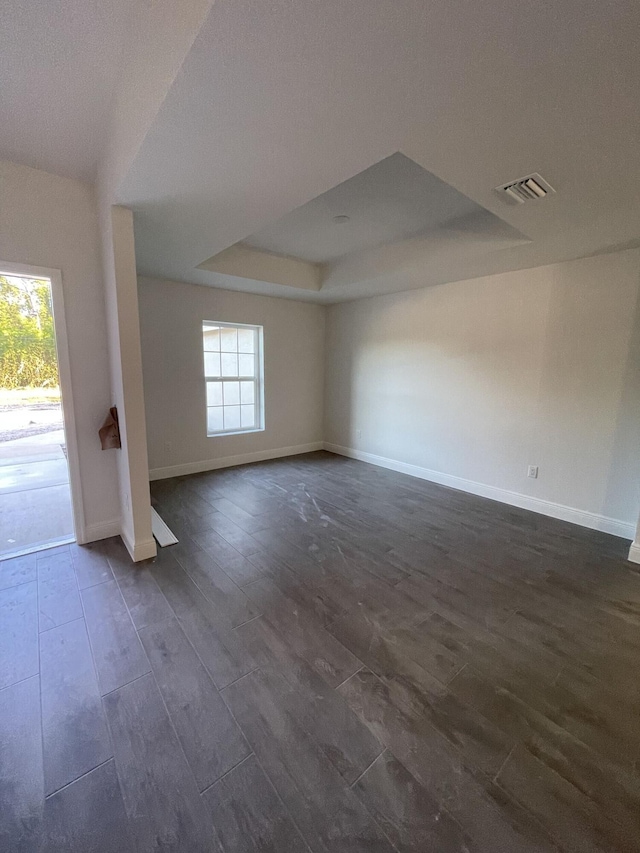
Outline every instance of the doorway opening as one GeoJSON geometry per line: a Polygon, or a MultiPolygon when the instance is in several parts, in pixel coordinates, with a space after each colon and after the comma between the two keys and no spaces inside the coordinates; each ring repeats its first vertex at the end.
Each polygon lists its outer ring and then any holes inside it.
{"type": "Polygon", "coordinates": [[[68,460],[68,444],[65,432],[56,330],[52,277],[0,272],[0,560],[75,541],[73,503],[68,460]]]}

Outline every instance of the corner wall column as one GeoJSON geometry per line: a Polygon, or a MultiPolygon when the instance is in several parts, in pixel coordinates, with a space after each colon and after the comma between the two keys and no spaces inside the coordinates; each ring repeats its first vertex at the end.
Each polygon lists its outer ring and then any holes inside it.
{"type": "Polygon", "coordinates": [[[104,205],[101,209],[100,223],[103,255],[103,269],[107,312],[112,396],[118,411],[122,446],[120,450],[108,451],[117,453],[121,518],[121,536],[133,560],[138,561],[156,556],[156,545],[152,534],[145,410],[144,404],[141,349],[133,220],[132,212],[125,207],[104,205]]]}

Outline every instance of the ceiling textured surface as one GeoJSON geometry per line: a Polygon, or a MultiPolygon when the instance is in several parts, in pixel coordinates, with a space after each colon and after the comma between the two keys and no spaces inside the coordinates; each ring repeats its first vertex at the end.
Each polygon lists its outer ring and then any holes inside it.
{"type": "Polygon", "coordinates": [[[0,157],[65,176],[89,180],[94,178],[114,88],[133,19],[142,0],[28,0],[0,0],[0,117],[0,157]]]}
{"type": "Polygon", "coordinates": [[[640,172],[633,167],[640,155],[640,5],[628,0],[527,3],[510,0],[352,0],[295,0],[218,0],[214,5],[144,141],[121,190],[119,201],[134,208],[139,269],[154,276],[328,302],[423,286],[569,259],[640,238],[640,172]],[[335,263],[319,291],[299,290],[196,268],[208,258],[254,234],[268,233],[282,217],[398,151],[528,238],[528,242],[489,248],[481,236],[462,250],[455,234],[364,250],[335,263]],[[520,206],[505,205],[493,188],[537,171],[558,191],[556,195],[520,206]]]}
{"type": "Polygon", "coordinates": [[[269,252],[291,256],[313,263],[328,263],[350,253],[413,237],[454,220],[460,220],[482,211],[479,206],[401,154],[397,153],[372,166],[293,211],[242,241],[247,245],[269,252]],[[335,222],[336,217],[348,216],[348,220],[335,222]]]}
{"type": "MultiPolygon", "coordinates": [[[[640,9],[636,0],[533,2],[515,0],[261,0],[215,0],[166,93],[118,187],[116,201],[134,209],[138,270],[151,276],[329,303],[566,260],[640,242],[640,9]],[[486,212],[474,219],[411,234],[411,216],[393,204],[393,187],[388,188],[388,205],[359,211],[350,221],[351,235],[327,241],[320,215],[323,195],[399,152],[434,177],[424,209],[447,205],[436,189],[442,183],[486,212]],[[242,277],[208,268],[208,259],[248,240],[255,252],[268,247],[326,261],[320,286],[297,287],[259,278],[242,277]],[[546,199],[510,207],[493,188],[537,171],[558,191],[546,199]],[[504,223],[503,239],[492,232],[490,216],[504,223]],[[369,222],[358,237],[355,219],[367,213],[369,222]]],[[[144,27],[130,25],[134,9],[126,0],[37,0],[35,5],[2,0],[3,11],[0,155],[53,171],[87,177],[93,173],[122,53],[145,41],[144,27]]],[[[177,0],[154,0],[155,16],[175,13],[177,0]]]]}

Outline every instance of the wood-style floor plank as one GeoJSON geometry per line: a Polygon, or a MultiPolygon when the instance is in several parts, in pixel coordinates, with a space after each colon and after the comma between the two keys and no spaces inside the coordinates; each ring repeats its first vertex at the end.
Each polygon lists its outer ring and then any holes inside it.
{"type": "Polygon", "coordinates": [[[219,850],[210,817],[202,801],[195,781],[170,721],[153,676],[149,674],[106,695],[104,702],[113,743],[117,770],[135,851],[163,850],[169,853],[202,853],[219,850]]]}
{"type": "Polygon", "coordinates": [[[274,627],[294,652],[304,659],[332,686],[336,686],[362,667],[362,662],[330,633],[326,630],[311,608],[301,606],[300,599],[294,600],[291,595],[285,594],[268,579],[262,579],[250,585],[249,593],[255,602],[270,600],[271,605],[263,615],[264,620],[274,627]]]}
{"type": "Polygon", "coordinates": [[[71,557],[78,581],[78,585],[81,590],[88,587],[111,580],[113,578],[113,574],[104,551],[103,543],[99,542],[81,546],[74,544],[70,546],[71,557]]]}
{"type": "Polygon", "coordinates": [[[39,626],[41,632],[73,620],[82,618],[83,611],[75,573],[71,559],[71,555],[68,551],[53,560],[38,560],[38,586],[39,626]]]}
{"type": "Polygon", "coordinates": [[[175,618],[168,621],[142,629],[140,635],[166,706],[200,790],[204,790],[247,756],[250,751],[245,739],[175,618]]]}
{"type": "Polygon", "coordinates": [[[390,853],[393,848],[378,826],[311,737],[287,711],[282,699],[287,692],[287,683],[276,671],[266,668],[248,675],[225,689],[223,694],[255,753],[312,850],[317,851],[351,851],[390,853]]]}
{"type": "Polygon", "coordinates": [[[212,818],[225,853],[278,853],[309,853],[309,847],[301,836],[272,785],[265,776],[253,754],[207,790],[202,797],[211,811],[212,818]]]}
{"type": "Polygon", "coordinates": [[[37,582],[33,581],[0,590],[0,689],[39,673],[38,651],[38,619],[37,582]]]}
{"type": "Polygon", "coordinates": [[[175,560],[169,555],[163,555],[150,566],[151,571],[175,613],[183,630],[210,674],[217,688],[220,689],[253,670],[257,665],[246,647],[232,629],[226,614],[207,599],[175,560]]]}
{"type": "Polygon", "coordinates": [[[110,758],[112,753],[84,619],[78,619],[40,634],[42,724],[43,732],[45,793],[49,794],[63,787],[110,758]]]}
{"type": "Polygon", "coordinates": [[[448,811],[482,850],[498,853],[526,853],[554,850],[554,846],[528,814],[506,797],[499,803],[489,777],[474,770],[473,765],[465,760],[464,754],[457,750],[429,726],[419,725],[418,732],[413,721],[394,700],[389,689],[370,670],[362,670],[340,687],[339,691],[354,710],[413,776],[440,802],[446,805],[448,811]]]}
{"type": "Polygon", "coordinates": [[[122,594],[135,628],[139,630],[147,626],[164,621],[172,617],[173,612],[165,597],[159,588],[149,569],[144,567],[136,567],[129,575],[121,576],[118,580],[118,585],[122,594]]]}
{"type": "Polygon", "coordinates": [[[277,668],[293,690],[283,694],[283,704],[296,718],[302,727],[310,732],[327,757],[349,784],[354,782],[382,751],[383,747],[351,710],[339,694],[328,685],[306,661],[295,654],[273,628],[260,617],[235,629],[257,660],[264,666],[277,668]]]}
{"type": "Polygon", "coordinates": [[[640,853],[640,681],[635,677],[640,651],[640,573],[626,561],[627,541],[328,453],[319,452],[151,483],[152,502],[181,541],[135,567],[121,540],[111,538],[90,547],[61,546],[18,561],[0,561],[0,774],[0,847],[37,853],[41,830],[56,850],[268,851],[446,853],[640,853]],[[39,679],[38,608],[43,615],[39,679]],[[42,722],[36,691],[41,681],[42,722]],[[78,586],[84,610],[75,609],[78,586]]]}
{"type": "Polygon", "coordinates": [[[569,781],[531,753],[525,746],[518,745],[505,764],[497,778],[498,785],[523,805],[549,829],[561,848],[572,853],[605,853],[609,851],[633,851],[638,849],[638,835],[613,821],[607,811],[599,808],[597,804],[569,781]]]}
{"type": "MultiPolygon", "coordinates": [[[[210,520],[211,530],[194,535],[194,539],[204,549],[218,555],[220,563],[225,569],[229,560],[233,561],[238,553],[246,557],[260,550],[260,545],[253,539],[252,535],[241,528],[223,513],[217,512],[210,520]]],[[[252,519],[253,525],[257,524],[252,519]]]]}
{"type": "MultiPolygon", "coordinates": [[[[382,634],[365,630],[360,633],[356,620],[347,625],[348,617],[336,632],[346,645],[354,651],[380,679],[388,690],[391,700],[400,711],[413,732],[419,735],[423,728],[436,730],[456,748],[464,752],[478,768],[491,775],[498,771],[515,743],[514,739],[493,724],[490,715],[484,716],[472,706],[461,701],[416,661],[415,649],[408,655],[402,639],[387,638],[382,634]]],[[[425,652],[426,665],[431,664],[431,655],[425,652]]]]}
{"type": "Polygon", "coordinates": [[[180,557],[179,563],[209,601],[225,613],[229,622],[234,627],[260,614],[245,594],[234,582],[218,563],[206,551],[200,551],[189,555],[180,557]]]}
{"type": "Polygon", "coordinates": [[[114,580],[82,590],[82,598],[88,630],[102,694],[108,693],[150,671],[150,666],[128,612],[117,582],[114,580]]]}
{"type": "Polygon", "coordinates": [[[46,799],[44,810],[44,840],[43,853],[56,853],[63,850],[67,853],[124,853],[133,848],[113,758],[100,766],[46,799]]]}
{"type": "Polygon", "coordinates": [[[41,839],[44,798],[44,789],[39,678],[37,675],[0,690],[0,850],[16,853],[31,853],[38,850],[41,839]]]}
{"type": "Polygon", "coordinates": [[[10,587],[37,580],[36,567],[36,554],[31,554],[0,561],[0,590],[10,587]]]}
{"type": "Polygon", "coordinates": [[[400,853],[409,853],[420,850],[433,850],[442,853],[479,853],[481,848],[464,832],[459,824],[450,816],[445,807],[431,796],[428,790],[417,781],[393,755],[387,750],[372,764],[356,783],[355,790],[400,853]]]}

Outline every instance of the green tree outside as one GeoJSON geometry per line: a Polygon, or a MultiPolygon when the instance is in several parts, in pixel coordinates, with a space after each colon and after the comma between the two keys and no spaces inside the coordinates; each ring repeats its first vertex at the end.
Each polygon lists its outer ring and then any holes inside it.
{"type": "Polygon", "coordinates": [[[58,374],[50,287],[47,281],[9,276],[0,276],[0,388],[9,389],[32,388],[55,388],[58,384],[58,374]]]}

